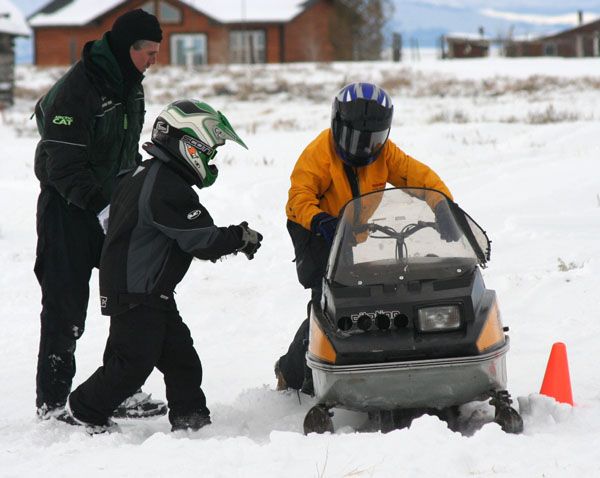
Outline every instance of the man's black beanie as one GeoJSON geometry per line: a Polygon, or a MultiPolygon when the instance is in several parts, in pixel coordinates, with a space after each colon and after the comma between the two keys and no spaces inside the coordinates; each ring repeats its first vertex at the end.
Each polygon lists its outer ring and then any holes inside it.
{"type": "Polygon", "coordinates": [[[117,18],[112,27],[111,32],[111,39],[114,43],[114,47],[126,49],[128,51],[132,44],[138,40],[147,40],[157,42],[161,42],[162,38],[162,32],[159,22],[155,16],[141,9],[137,9],[128,12],[117,18]]]}
{"type": "Polygon", "coordinates": [[[147,40],[157,42],[162,41],[162,31],[159,23],[156,17],[141,9],[137,9],[129,11],[117,18],[112,27],[109,37],[110,46],[122,72],[126,83],[134,82],[143,76],[137,70],[133,64],[129,53],[132,45],[139,40],[147,40]]]}

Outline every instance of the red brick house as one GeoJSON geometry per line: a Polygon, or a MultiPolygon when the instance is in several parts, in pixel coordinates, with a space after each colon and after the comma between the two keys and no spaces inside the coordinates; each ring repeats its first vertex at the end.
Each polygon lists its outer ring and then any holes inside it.
{"type": "Polygon", "coordinates": [[[442,39],[442,58],[479,58],[489,56],[491,40],[482,33],[478,34],[457,33],[444,35],[442,39]]]}
{"type": "Polygon", "coordinates": [[[504,46],[505,55],[510,57],[533,56],[587,57],[596,57],[600,56],[600,20],[596,20],[588,23],[583,23],[583,16],[579,12],[579,25],[573,28],[552,35],[540,36],[536,38],[520,40],[514,39],[506,42],[504,46]]]}
{"type": "Polygon", "coordinates": [[[335,0],[98,0],[94,3],[87,0],[54,0],[29,17],[29,23],[34,33],[34,65],[68,65],[79,59],[82,48],[87,41],[98,38],[107,31],[118,16],[131,9],[141,8],[158,16],[163,32],[159,64],[196,65],[222,63],[268,63],[310,61],[331,61],[337,59],[332,35],[335,30],[335,0]]]}

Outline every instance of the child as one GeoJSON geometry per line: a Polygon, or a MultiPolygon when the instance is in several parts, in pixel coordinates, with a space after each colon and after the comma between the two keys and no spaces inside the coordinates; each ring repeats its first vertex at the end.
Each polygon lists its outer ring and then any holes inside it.
{"type": "Polygon", "coordinates": [[[111,200],[109,225],[100,263],[100,289],[102,313],[111,316],[109,340],[111,354],[102,367],[70,394],[67,405],[67,422],[86,426],[88,433],[108,432],[116,426],[109,418],[116,407],[142,385],[155,367],[163,373],[172,431],[190,429],[195,431],[211,422],[202,387],[202,368],[189,331],[179,315],[173,295],[176,285],[182,280],[194,257],[214,261],[224,255],[242,252],[251,260],[261,244],[262,235],[248,227],[247,222],[227,227],[216,227],[209,213],[200,203],[192,187],[206,188],[215,182],[219,170],[211,163],[217,148],[230,139],[246,147],[223,114],[196,100],[181,100],[168,105],[154,122],[152,141],[142,146],[152,157],[121,179],[111,200]]]}

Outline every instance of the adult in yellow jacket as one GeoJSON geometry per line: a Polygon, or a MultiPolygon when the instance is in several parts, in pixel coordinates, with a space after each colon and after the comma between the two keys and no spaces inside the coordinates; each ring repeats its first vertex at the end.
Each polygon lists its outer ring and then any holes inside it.
{"type": "MultiPolygon", "coordinates": [[[[352,83],[341,89],[333,100],[331,127],[323,131],[306,148],[300,156],[291,175],[291,184],[286,210],[288,219],[287,226],[294,246],[296,266],[299,280],[304,287],[312,289],[312,300],[320,300],[322,281],[340,210],[349,200],[360,195],[385,188],[388,183],[398,187],[423,187],[439,190],[452,200],[452,195],[441,179],[432,169],[403,152],[388,138],[392,122],[393,106],[391,98],[382,88],[370,83],[352,83]]],[[[308,339],[308,318],[300,327],[286,354],[276,362],[275,371],[278,381],[277,389],[293,388],[312,393],[311,374],[305,362],[308,339]]],[[[448,228],[447,238],[452,239],[452,231],[448,228]]],[[[437,217],[442,226],[445,218],[437,217]]]]}

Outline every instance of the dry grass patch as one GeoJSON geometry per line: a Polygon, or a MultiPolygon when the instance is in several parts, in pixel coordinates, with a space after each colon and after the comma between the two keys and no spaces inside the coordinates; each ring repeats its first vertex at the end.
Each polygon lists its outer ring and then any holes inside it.
{"type": "Polygon", "coordinates": [[[466,113],[460,110],[451,111],[441,111],[437,113],[429,118],[428,122],[432,124],[435,123],[455,123],[462,124],[469,123],[470,119],[466,113]]]}
{"type": "Polygon", "coordinates": [[[582,120],[581,116],[577,113],[564,111],[557,111],[551,103],[545,108],[547,109],[541,111],[529,112],[525,121],[530,124],[543,124],[567,122],[573,122],[582,120]]]}

